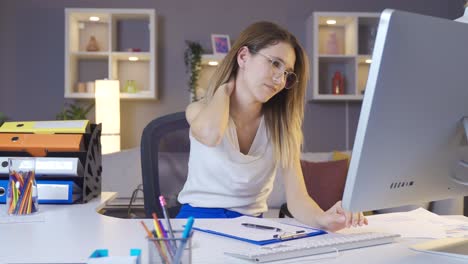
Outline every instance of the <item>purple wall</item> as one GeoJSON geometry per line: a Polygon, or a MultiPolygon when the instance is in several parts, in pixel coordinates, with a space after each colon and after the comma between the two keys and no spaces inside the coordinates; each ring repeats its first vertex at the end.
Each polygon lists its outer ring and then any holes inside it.
{"type": "MultiPolygon", "coordinates": [[[[192,1],[174,0],[142,0],[138,1],[122,0],[105,1],[77,0],[58,1],[54,0],[0,0],[0,111],[17,120],[40,120],[53,119],[63,106],[64,62],[64,7],[99,8],[155,8],[158,16],[158,88],[160,97],[160,101],[122,101],[122,148],[138,147],[142,128],[155,117],[169,113],[184,110],[189,100],[183,56],[186,40],[199,41],[207,52],[211,52],[210,33],[229,34],[233,41],[241,30],[254,21],[269,20],[280,24],[294,33],[305,46],[305,20],[314,11],[380,12],[385,8],[392,8],[452,19],[462,16],[464,0],[415,0],[409,1],[397,0],[289,0],[241,0],[231,1],[209,0],[192,1]]],[[[349,124],[348,143],[352,148],[361,103],[348,103],[307,103],[304,132],[306,141],[305,151],[326,151],[346,148],[346,107],[348,107],[349,124]]]]}

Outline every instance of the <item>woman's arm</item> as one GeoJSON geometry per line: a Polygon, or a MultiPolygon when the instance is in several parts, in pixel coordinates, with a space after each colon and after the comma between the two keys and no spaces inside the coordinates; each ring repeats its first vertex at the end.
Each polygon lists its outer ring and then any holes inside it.
{"type": "Polygon", "coordinates": [[[367,220],[360,212],[356,213],[351,213],[344,210],[341,205],[341,201],[338,202],[326,211],[323,211],[313,199],[308,195],[304,181],[299,159],[290,169],[286,169],[283,174],[284,178],[288,208],[294,217],[299,221],[305,224],[327,230],[334,231],[347,227],[367,224],[367,220]]]}
{"type": "Polygon", "coordinates": [[[199,101],[192,103],[186,108],[186,117],[190,127],[193,136],[200,142],[208,146],[214,146],[220,143],[228,123],[229,117],[229,103],[230,97],[235,85],[234,77],[229,82],[222,85],[217,89],[210,102],[199,101]]]}

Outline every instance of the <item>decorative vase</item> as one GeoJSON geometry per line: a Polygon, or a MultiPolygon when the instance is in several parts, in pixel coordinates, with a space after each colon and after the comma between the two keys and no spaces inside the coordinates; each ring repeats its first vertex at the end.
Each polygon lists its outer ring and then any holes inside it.
{"type": "Polygon", "coordinates": [[[336,95],[343,94],[344,94],[344,76],[338,71],[336,71],[332,79],[332,94],[336,95]]]}
{"type": "Polygon", "coordinates": [[[81,93],[85,93],[86,91],[86,83],[82,82],[78,82],[76,88],[76,92],[81,93]]]}
{"type": "Polygon", "coordinates": [[[137,91],[136,83],[135,80],[128,80],[127,79],[126,84],[124,88],[124,92],[131,93],[136,93],[137,91]]]}
{"type": "Polygon", "coordinates": [[[95,37],[96,36],[91,36],[86,47],[86,50],[89,51],[99,51],[100,49],[97,41],[95,37]]]}
{"type": "Polygon", "coordinates": [[[95,82],[87,82],[86,85],[86,91],[87,93],[91,93],[94,94],[95,92],[95,82]]]}

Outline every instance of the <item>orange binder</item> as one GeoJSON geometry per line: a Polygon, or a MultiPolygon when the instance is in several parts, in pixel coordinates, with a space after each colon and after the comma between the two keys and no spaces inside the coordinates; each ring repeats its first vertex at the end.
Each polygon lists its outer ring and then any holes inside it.
{"type": "Polygon", "coordinates": [[[83,138],[83,135],[79,134],[24,134],[4,133],[0,133],[0,151],[22,151],[30,153],[32,156],[41,157],[46,156],[48,152],[76,152],[81,150],[83,138]]]}

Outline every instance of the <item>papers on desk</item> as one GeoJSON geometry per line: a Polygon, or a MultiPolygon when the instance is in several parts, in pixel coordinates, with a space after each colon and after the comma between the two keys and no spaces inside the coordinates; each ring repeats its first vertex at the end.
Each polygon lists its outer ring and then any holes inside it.
{"type": "Polygon", "coordinates": [[[468,222],[440,216],[419,207],[418,209],[406,212],[391,213],[385,214],[374,215],[367,217],[370,225],[361,227],[346,229],[339,231],[339,233],[374,232],[384,232],[398,234],[402,237],[421,238],[435,238],[458,237],[468,237],[468,222]]]}
{"type": "Polygon", "coordinates": [[[192,229],[200,231],[227,237],[254,244],[259,245],[263,245],[301,238],[325,234],[327,233],[322,230],[279,223],[271,220],[260,218],[245,216],[235,218],[227,219],[220,221],[213,220],[201,223],[196,221],[192,229]],[[273,229],[257,228],[241,225],[244,223],[266,227],[274,227],[273,229]]]}

